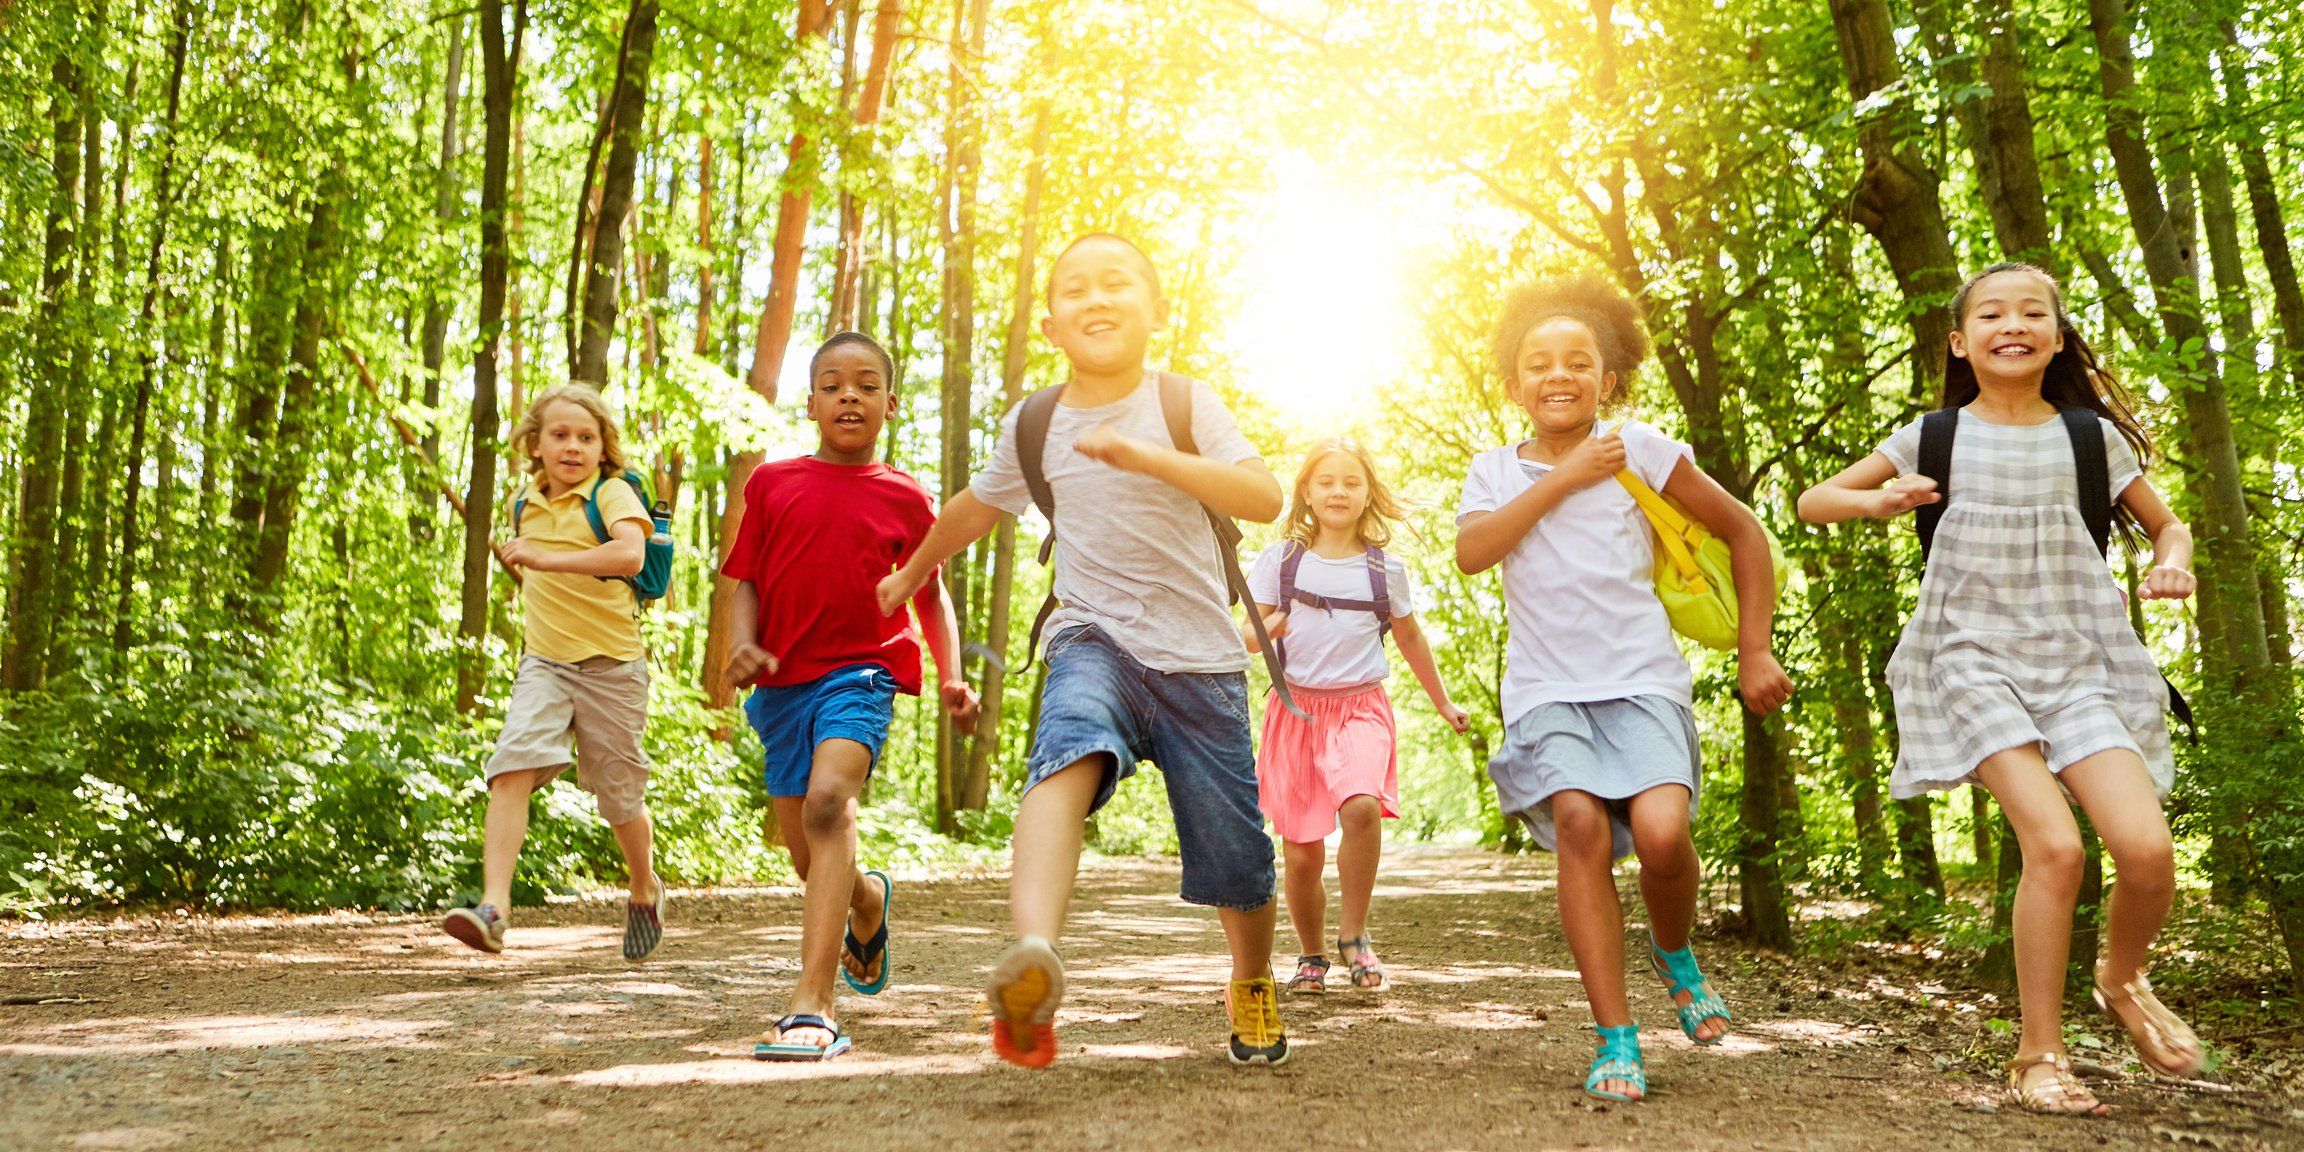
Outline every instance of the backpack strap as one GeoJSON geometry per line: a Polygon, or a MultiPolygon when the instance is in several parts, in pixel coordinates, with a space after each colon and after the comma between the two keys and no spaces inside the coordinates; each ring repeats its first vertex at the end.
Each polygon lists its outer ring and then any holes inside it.
{"type": "Polygon", "coordinates": [[[1392,624],[1391,602],[1388,587],[1387,556],[1381,549],[1373,545],[1368,545],[1366,551],[1369,563],[1369,576],[1373,594],[1374,610],[1379,626],[1379,642],[1391,632],[1392,624]]]}
{"type": "MultiPolygon", "coordinates": [[[[1280,591],[1278,609],[1284,617],[1290,613],[1299,594],[1296,585],[1296,579],[1305,550],[1304,544],[1292,539],[1282,541],[1282,555],[1280,575],[1280,591]]],[[[1285,638],[1272,641],[1273,646],[1278,650],[1281,664],[1284,668],[1287,662],[1284,649],[1285,638]]],[[[1251,615],[1255,613],[1251,603],[1251,615]]]]}
{"type": "Polygon", "coordinates": [[[2100,555],[2108,555],[2112,520],[2107,453],[2101,424],[2096,413],[2076,404],[2058,408],[2074,455],[2079,504],[2083,519],[2100,555]]]}
{"type": "MultiPolygon", "coordinates": [[[[1034,392],[1023,401],[1015,431],[1018,460],[1031,499],[1049,525],[1038,552],[1039,562],[1046,566],[1052,563],[1055,538],[1054,495],[1046,474],[1044,457],[1048,432],[1054,410],[1065,388],[1062,383],[1034,392]]],[[[1043,629],[1058,603],[1052,585],[1031,626],[1024,662],[1028,666],[1035,657],[1043,629]]]]}
{"type": "Polygon", "coordinates": [[[601,487],[612,478],[610,473],[604,470],[598,475],[587,497],[585,511],[588,523],[598,542],[607,543],[611,537],[599,508],[599,494],[601,487]]]}
{"type": "Polygon", "coordinates": [[[1949,501],[1952,451],[1956,434],[1959,408],[1944,408],[1926,414],[1922,420],[1917,473],[1936,481],[1939,500],[1919,506],[1915,511],[1916,525],[1925,565],[1937,526],[1949,501]]]}

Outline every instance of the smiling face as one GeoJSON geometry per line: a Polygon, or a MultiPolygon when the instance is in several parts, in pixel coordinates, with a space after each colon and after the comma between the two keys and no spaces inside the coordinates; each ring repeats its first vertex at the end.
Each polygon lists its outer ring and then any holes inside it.
{"type": "Polygon", "coordinates": [[[530,453],[539,464],[546,479],[545,492],[551,496],[591,481],[599,472],[604,451],[603,431],[598,420],[583,406],[567,400],[553,400],[539,415],[539,430],[530,453]]]}
{"type": "Polygon", "coordinates": [[[1967,360],[1980,380],[2037,382],[2063,344],[2056,289],[2045,277],[2031,271],[2012,270],[1987,275],[1971,286],[1965,301],[1966,311],[1950,338],[1951,355],[1967,360]]]}
{"type": "Polygon", "coordinates": [[[1310,510],[1315,522],[1325,531],[1357,533],[1371,498],[1370,478],[1359,460],[1347,451],[1330,450],[1312,461],[1299,478],[1296,496],[1299,505],[1310,510]]]}
{"type": "Polygon", "coordinates": [[[1092,238],[1077,243],[1060,256],[1050,275],[1048,314],[1041,323],[1042,333],[1063,351],[1077,376],[1121,377],[1141,371],[1150,335],[1166,324],[1169,304],[1160,294],[1146,258],[1131,246],[1116,239],[1092,238]]]}
{"type": "Polygon", "coordinates": [[[880,354],[861,343],[847,341],[824,350],[816,357],[805,412],[820,430],[819,457],[838,463],[870,463],[882,426],[894,409],[894,394],[886,377],[880,354]]]}
{"type": "Polygon", "coordinates": [[[1616,375],[1605,370],[1597,336],[1584,322],[1558,315],[1537,324],[1523,334],[1510,387],[1514,398],[1529,415],[1539,434],[1567,435],[1589,429],[1596,420],[1599,407],[1614,393],[1616,375]]]}

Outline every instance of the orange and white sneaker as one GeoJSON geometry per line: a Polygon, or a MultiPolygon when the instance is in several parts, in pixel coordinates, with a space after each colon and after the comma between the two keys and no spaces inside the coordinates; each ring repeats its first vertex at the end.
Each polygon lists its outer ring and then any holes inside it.
{"type": "Polygon", "coordinates": [[[995,967],[986,993],[992,1017],[991,1034],[994,1052],[1007,1062],[1030,1068],[1044,1068],[1052,1064],[1058,1051],[1053,1019],[1064,990],[1064,970],[1060,959],[1045,938],[1025,937],[1010,948],[995,967]]]}
{"type": "Polygon", "coordinates": [[[1279,1014],[1277,991],[1273,977],[1268,975],[1258,978],[1230,981],[1227,1002],[1230,1021],[1229,1056],[1232,1064],[1276,1066],[1285,1062],[1289,1053],[1284,1028],[1279,1014]]]}

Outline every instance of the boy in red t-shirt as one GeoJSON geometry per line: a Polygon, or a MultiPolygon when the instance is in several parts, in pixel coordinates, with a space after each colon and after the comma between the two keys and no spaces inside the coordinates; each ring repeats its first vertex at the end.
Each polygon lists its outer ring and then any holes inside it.
{"type": "Polygon", "coordinates": [[[846,1051],[851,1044],[832,1016],[834,963],[857,992],[876,995],[888,983],[887,916],[891,882],[883,872],[857,870],[856,802],[887,735],[896,693],[919,695],[923,681],[918,640],[922,631],[940,674],[941,703],[965,732],[975,723],[977,697],[960,676],[957,628],[934,579],[912,600],[920,631],[901,614],[882,617],[875,600],[876,583],[912,553],[935,520],[934,501],[915,479],[875,460],[876,440],[895,403],[892,363],[884,348],[858,332],[841,332],[828,339],[811,358],[806,414],[820,429],[819,447],[813,455],[761,465],[746,480],[744,516],[721,573],[740,582],[733,604],[733,642],[724,673],[731,687],[755,685],[744,707],[765,751],[765,780],[794,865],[805,886],[800,975],[787,1013],[754,1049],[759,1059],[822,1060],[846,1051]],[[844,913],[848,924],[844,944],[834,947],[844,913]]]}

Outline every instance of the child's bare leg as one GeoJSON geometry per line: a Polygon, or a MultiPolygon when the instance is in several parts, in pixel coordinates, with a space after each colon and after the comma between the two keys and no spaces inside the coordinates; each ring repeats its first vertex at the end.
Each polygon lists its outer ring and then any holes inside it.
{"type": "Polygon", "coordinates": [[[2086,811],[2115,867],[2115,880],[2107,911],[2107,942],[2099,982],[2115,990],[2146,970],[2150,949],[2170,910],[2176,885],[2172,838],[2147,769],[2136,755],[2124,749],[2098,753],[2068,767],[2060,778],[2086,811]]]}
{"type": "Polygon", "coordinates": [[[657,877],[653,869],[652,854],[652,824],[644,811],[640,816],[628,822],[611,826],[628,869],[629,899],[635,903],[652,903],[657,897],[657,877]]]}
{"type": "Polygon", "coordinates": [[[1292,924],[1300,943],[1299,955],[1325,955],[1325,888],[1323,880],[1326,858],[1325,841],[1316,840],[1304,843],[1284,841],[1285,889],[1292,924]]]}
{"type": "Polygon", "coordinates": [[[1103,779],[1105,755],[1100,753],[1075,762],[1030,787],[1021,800],[1012,839],[1011,920],[1017,938],[1038,937],[1053,945],[1061,935],[1073,891],[1084,838],[1084,824],[1103,779]]]}
{"type": "Polygon", "coordinates": [[[1339,812],[1341,835],[1337,854],[1341,909],[1338,937],[1349,941],[1366,934],[1369,909],[1382,851],[1382,814],[1380,801],[1372,794],[1349,797],[1339,812]]]}
{"type": "Polygon", "coordinates": [[[2070,923],[2084,866],[2083,849],[2076,822],[2054,776],[2035,747],[2020,747],[1996,753],[1979,764],[1978,777],[1999,803],[2017,837],[2024,868],[2013,907],[2014,946],[2022,1024],[2018,1056],[2065,1051],[2061,1033],[2061,1007],[2070,942],[2070,923]]]}
{"type": "MultiPolygon", "coordinates": [[[[857,799],[871,767],[871,751],[853,740],[832,737],[815,746],[807,793],[800,805],[800,830],[807,845],[808,869],[804,885],[800,973],[790,1004],[791,1013],[833,1016],[835,979],[848,913],[856,902],[859,875],[855,868],[857,799]]],[[[803,1027],[785,1035],[788,1043],[831,1043],[831,1035],[803,1027]]],[[[870,903],[880,904],[877,891],[870,903]]]]}
{"type": "MultiPolygon", "coordinates": [[[[1606,801],[1583,791],[1562,791],[1551,796],[1557,866],[1557,902],[1561,920],[1597,1027],[1622,1027],[1632,1023],[1625,990],[1622,914],[1613,879],[1613,836],[1606,801]]],[[[1636,1098],[1642,1093],[1629,1081],[1605,1080],[1596,1085],[1600,1090],[1636,1098]]]]}
{"type": "Polygon", "coordinates": [[[500,916],[508,918],[511,907],[511,886],[529,822],[529,804],[538,770],[517,770],[502,773],[488,780],[489,796],[484,825],[482,902],[493,905],[500,916]]]}
{"type": "Polygon", "coordinates": [[[776,814],[780,836],[788,852],[796,876],[804,885],[809,873],[810,858],[807,839],[804,832],[804,814],[805,796],[780,796],[771,798],[776,814]]]}
{"type": "Polygon", "coordinates": [[[1255,910],[1218,909],[1220,922],[1225,933],[1232,960],[1231,980],[1238,981],[1271,976],[1270,954],[1274,939],[1277,915],[1275,902],[1268,900],[1255,910]]]}
{"type": "MultiPolygon", "coordinates": [[[[1676,952],[1688,946],[1696,908],[1700,871],[1688,817],[1689,790],[1681,785],[1665,785],[1640,793],[1630,801],[1630,822],[1640,870],[1639,883],[1655,946],[1667,952],[1676,952]]],[[[1712,1016],[1699,1024],[1697,1039],[1707,1042],[1727,1032],[1727,1021],[1712,1016]]],[[[1682,1006],[1692,1003],[1696,995],[1691,989],[1673,997],[1682,1006]]]]}

